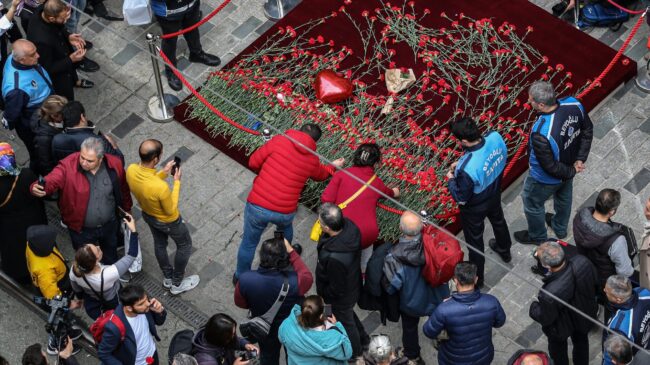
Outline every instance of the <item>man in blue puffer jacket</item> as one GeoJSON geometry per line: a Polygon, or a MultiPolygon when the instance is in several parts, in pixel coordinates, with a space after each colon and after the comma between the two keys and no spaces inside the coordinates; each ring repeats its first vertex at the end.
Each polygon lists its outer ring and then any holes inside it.
{"type": "Polygon", "coordinates": [[[424,334],[430,338],[434,339],[445,329],[450,339],[442,341],[438,354],[438,364],[443,365],[488,365],[492,362],[494,355],[494,347],[492,341],[492,328],[499,328],[505,323],[506,315],[497,298],[489,294],[483,294],[475,287],[478,280],[476,264],[468,262],[461,262],[456,266],[454,279],[457,289],[450,299],[439,305],[423,327],[424,334]]]}

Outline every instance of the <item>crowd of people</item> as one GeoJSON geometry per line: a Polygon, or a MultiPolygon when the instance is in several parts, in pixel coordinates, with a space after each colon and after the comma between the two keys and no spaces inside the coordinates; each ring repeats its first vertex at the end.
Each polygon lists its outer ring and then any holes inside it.
{"type": "MultiPolygon", "coordinates": [[[[171,359],[177,365],[247,364],[256,357],[262,365],[280,364],[283,351],[287,364],[424,364],[419,333],[435,341],[439,364],[489,364],[494,360],[493,330],[506,324],[507,314],[496,297],[480,291],[485,288],[485,218],[491,223],[495,235],[487,244],[505,264],[512,260],[512,241],[501,203],[501,182],[509,154],[503,137],[494,131],[483,133],[476,122],[468,117],[452,122],[451,133],[464,152],[446,174],[449,192],[459,207],[461,227],[468,246],[468,260],[457,263],[450,281],[434,286],[423,275],[426,266],[423,217],[409,210],[399,220],[400,237],[394,242],[378,241],[380,230],[374,210],[379,199],[401,197],[399,186],[387,186],[378,174],[382,159],[380,146],[370,142],[358,146],[348,168],[343,157],[324,165],[314,152],[323,133],[318,125],[307,123],[270,139],[250,156],[249,167],[257,173],[245,205],[243,234],[232,275],[234,305],[249,311],[249,320],[239,324],[225,312],[213,315],[171,359]],[[294,237],[293,224],[301,192],[308,180],[326,181],[312,238],[317,242],[317,257],[313,273],[301,256],[303,237],[294,237]],[[392,345],[387,335],[369,335],[359,317],[357,308],[380,311],[383,324],[387,321],[401,322],[401,346],[392,345]],[[277,229],[273,237],[260,242],[269,224],[277,229]],[[260,266],[251,267],[257,253],[260,266]]],[[[164,325],[167,309],[140,286],[129,283],[129,271],[140,251],[138,228],[132,214],[134,196],[153,237],[153,250],[161,273],[160,284],[174,296],[196,288],[202,278],[185,273],[192,253],[192,237],[179,209],[182,175],[179,158],[163,164],[163,141],[146,139],[139,144],[139,161],[128,161],[113,138],[97,129],[74,94],[74,87],[93,88],[92,81],[78,77],[77,70],[94,73],[100,66],[85,56],[93,44],[75,33],[84,1],[76,1],[73,9],[60,0],[26,4],[20,16],[26,39],[15,39],[3,69],[2,94],[5,104],[2,124],[15,131],[29,153],[29,166],[18,167],[12,145],[0,142],[0,227],[5,242],[0,246],[1,269],[20,284],[32,286],[46,299],[70,298],[70,310],[81,308],[102,330],[97,342],[99,360],[105,364],[159,364],[157,327],[164,325]],[[66,259],[57,245],[57,230],[46,220],[45,200],[55,201],[75,253],[66,259]],[[168,253],[170,237],[177,248],[172,261],[168,253]]],[[[573,365],[589,364],[589,332],[599,319],[599,303],[603,308],[603,360],[605,364],[642,364],[650,358],[632,344],[650,351],[650,289],[641,287],[624,225],[611,221],[621,202],[621,194],[613,189],[602,189],[594,206],[578,210],[573,221],[574,245],[560,240],[568,236],[574,176],[585,171],[593,136],[593,126],[583,106],[574,97],[558,98],[550,81],[536,81],[528,89],[528,102],[539,114],[530,133],[530,171],[521,194],[528,229],[512,234],[516,242],[536,246],[533,272],[543,276],[543,288],[528,310],[531,318],[540,324],[548,342],[548,351],[524,350],[514,353],[508,364],[570,364],[567,339],[571,338],[573,365]],[[552,197],[555,213],[546,213],[545,202],[552,197]]],[[[199,0],[154,1],[153,11],[166,34],[198,22],[199,0]]],[[[71,327],[64,336],[51,333],[44,351],[74,365],[81,331],[71,327]]],[[[216,66],[220,58],[203,52],[197,30],[186,33],[191,61],[216,66]]],[[[41,345],[28,346],[23,357],[23,365],[48,364],[41,345]]],[[[11,30],[20,0],[15,0],[0,21],[0,32],[11,30]]],[[[164,41],[163,50],[175,61],[176,38],[164,41]]],[[[650,238],[650,199],[645,205],[645,240],[650,238]]],[[[91,4],[98,15],[112,20],[100,0],[91,4]]],[[[173,73],[167,70],[169,85],[177,91],[182,85],[173,73]]]]}

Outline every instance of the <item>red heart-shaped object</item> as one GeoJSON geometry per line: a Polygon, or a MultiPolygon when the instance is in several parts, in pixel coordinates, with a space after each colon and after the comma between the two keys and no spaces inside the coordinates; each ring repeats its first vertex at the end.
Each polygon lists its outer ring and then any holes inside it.
{"type": "Polygon", "coordinates": [[[340,102],[348,98],[352,95],[353,87],[352,83],[350,81],[331,70],[323,70],[317,74],[314,83],[314,88],[316,93],[316,97],[323,102],[329,104],[340,102]]]}

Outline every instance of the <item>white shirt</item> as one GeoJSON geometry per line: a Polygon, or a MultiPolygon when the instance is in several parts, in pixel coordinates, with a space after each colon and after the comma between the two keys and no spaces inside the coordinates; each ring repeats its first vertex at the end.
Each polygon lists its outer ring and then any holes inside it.
{"type": "Polygon", "coordinates": [[[133,331],[136,339],[137,352],[134,365],[147,365],[146,360],[147,357],[153,356],[156,350],[154,340],[149,330],[148,322],[145,314],[140,314],[135,317],[126,316],[127,320],[133,331]]]}
{"type": "Polygon", "coordinates": [[[3,34],[13,26],[13,24],[12,22],[8,20],[6,16],[2,16],[0,19],[0,35],[2,35],[3,34]]]}

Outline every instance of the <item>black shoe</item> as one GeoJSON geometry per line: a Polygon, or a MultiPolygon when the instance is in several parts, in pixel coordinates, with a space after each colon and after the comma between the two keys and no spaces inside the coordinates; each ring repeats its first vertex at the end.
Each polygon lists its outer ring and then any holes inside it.
{"type": "Polygon", "coordinates": [[[114,14],[110,13],[106,7],[103,3],[104,2],[100,2],[93,5],[93,10],[95,15],[104,19],[111,21],[121,21],[125,19],[123,17],[115,16],[114,14]]]}
{"type": "Polygon", "coordinates": [[[511,254],[510,252],[506,253],[502,253],[497,250],[496,240],[494,239],[490,239],[488,244],[491,249],[500,256],[501,260],[507,263],[511,262],[512,258],[511,254]]]}
{"type": "Polygon", "coordinates": [[[535,241],[531,239],[529,235],[527,230],[522,230],[524,231],[520,231],[514,232],[514,237],[516,241],[522,244],[528,244],[539,245],[543,242],[539,241],[535,241]]]}
{"type": "Polygon", "coordinates": [[[78,79],[79,83],[74,85],[76,86],[75,87],[88,89],[94,87],[94,85],[95,85],[93,81],[86,79],[78,79]]]}
{"type": "Polygon", "coordinates": [[[233,286],[236,286],[238,282],[238,279],[235,272],[234,274],[233,272],[232,281],[233,286]]]}
{"type": "Polygon", "coordinates": [[[544,276],[546,275],[546,271],[539,265],[534,265],[530,267],[531,272],[535,274],[540,276],[544,276]]]}
{"type": "Polygon", "coordinates": [[[303,247],[299,244],[296,243],[291,245],[294,250],[299,255],[301,255],[303,251],[303,247]]]}
{"type": "Polygon", "coordinates": [[[168,80],[168,84],[171,89],[175,91],[179,91],[181,90],[183,86],[181,80],[172,72],[170,71],[166,73],[166,75],[168,80]]]}
{"type": "Polygon", "coordinates": [[[79,329],[75,328],[71,328],[68,332],[68,335],[73,341],[79,339],[82,335],[82,331],[79,329]]]}
{"type": "Polygon", "coordinates": [[[221,64],[221,62],[220,58],[214,55],[209,54],[205,52],[202,52],[201,54],[195,55],[190,54],[189,59],[190,62],[199,63],[206,64],[204,65],[215,67],[221,64]]]}
{"type": "Polygon", "coordinates": [[[100,67],[96,62],[91,60],[92,59],[85,58],[80,62],[78,64],[78,69],[85,72],[94,72],[99,71],[100,67]]]}

